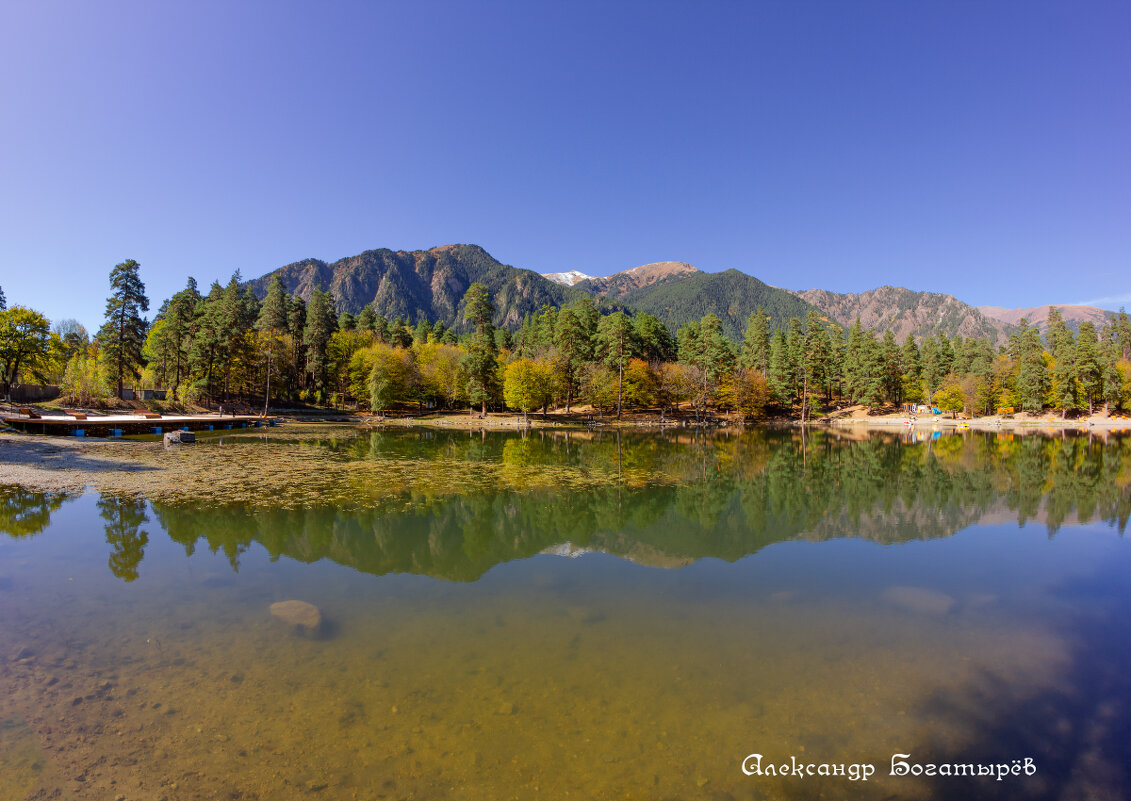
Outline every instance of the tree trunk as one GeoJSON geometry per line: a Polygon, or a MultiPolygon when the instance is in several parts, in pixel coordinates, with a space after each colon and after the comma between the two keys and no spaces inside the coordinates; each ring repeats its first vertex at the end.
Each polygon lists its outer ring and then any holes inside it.
{"type": "Polygon", "coordinates": [[[618,385],[617,419],[620,420],[622,413],[623,385],[623,361],[619,364],[618,385]]]}
{"type": "Polygon", "coordinates": [[[265,393],[264,416],[266,416],[269,408],[270,386],[271,362],[270,352],[268,354],[267,373],[265,393]]]}

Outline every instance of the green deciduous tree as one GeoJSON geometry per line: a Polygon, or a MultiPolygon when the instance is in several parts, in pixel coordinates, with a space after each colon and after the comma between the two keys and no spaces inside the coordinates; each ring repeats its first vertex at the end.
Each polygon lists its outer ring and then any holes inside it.
{"type": "Polygon", "coordinates": [[[403,400],[410,400],[418,384],[418,377],[412,353],[407,349],[378,342],[370,348],[371,364],[368,382],[370,406],[374,411],[382,413],[397,402],[403,400]]]}
{"type": "Polygon", "coordinates": [[[530,411],[547,405],[552,398],[553,386],[553,373],[550,365],[546,363],[524,358],[519,358],[509,363],[505,368],[503,390],[504,400],[510,408],[521,411],[525,423],[530,411]]]}
{"type": "Polygon", "coordinates": [[[22,374],[41,376],[48,364],[52,348],[52,337],[48,320],[39,312],[17,305],[0,312],[0,375],[5,383],[10,397],[11,389],[19,383],[22,374]]]}

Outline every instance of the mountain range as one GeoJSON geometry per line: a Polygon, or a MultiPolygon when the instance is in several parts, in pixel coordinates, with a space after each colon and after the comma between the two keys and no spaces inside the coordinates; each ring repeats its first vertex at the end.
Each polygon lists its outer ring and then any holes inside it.
{"type": "MultiPolygon", "coordinates": [[[[892,331],[900,342],[910,333],[919,338],[936,334],[986,337],[1003,344],[1023,316],[1042,330],[1047,329],[1049,305],[1027,309],[969,305],[950,295],[886,286],[860,293],[836,293],[821,289],[795,291],[771,286],[735,268],[708,274],[685,262],[671,261],[646,264],[601,277],[575,270],[543,274],[502,264],[478,245],[460,244],[415,251],[372,250],[329,263],[314,258],[295,262],[247,282],[258,297],[263,298],[273,277],[279,275],[287,291],[309,300],[315,286],[332,291],[338,311],[357,313],[371,302],[376,312],[390,319],[443,321],[447,326],[461,327],[459,303],[471,282],[486,284],[496,304],[495,325],[516,330],[526,314],[536,313],[544,306],[562,306],[588,296],[603,308],[622,308],[652,313],[673,330],[710,312],[718,316],[728,337],[740,340],[749,315],[760,306],[770,315],[772,328],[786,326],[790,317],[804,318],[814,308],[822,317],[848,328],[858,318],[866,328],[892,331]]],[[[1094,306],[1058,305],[1068,325],[1075,330],[1086,319],[1100,326],[1112,313],[1094,306]]]]}

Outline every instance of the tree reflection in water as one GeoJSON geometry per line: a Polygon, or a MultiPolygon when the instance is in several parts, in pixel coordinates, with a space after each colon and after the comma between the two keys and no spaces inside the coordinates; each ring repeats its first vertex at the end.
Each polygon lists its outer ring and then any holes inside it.
{"type": "MultiPolygon", "coordinates": [[[[158,523],[191,555],[201,540],[238,570],[240,555],[257,542],[273,556],[312,562],[326,558],[369,574],[416,573],[457,581],[474,581],[495,565],[566,544],[613,553],[647,564],[676,566],[709,556],[731,562],[776,542],[854,537],[885,543],[947,537],[985,517],[1044,522],[1051,537],[1067,522],[1102,520],[1124,531],[1131,513],[1131,437],[966,434],[917,443],[882,434],[857,439],[836,431],[754,430],[736,434],[537,432],[526,437],[500,431],[484,436],[432,431],[360,432],[305,444],[349,461],[381,463],[404,477],[397,492],[358,494],[365,502],[348,510],[311,502],[298,508],[192,503],[154,503],[158,523]],[[499,469],[478,473],[474,486],[464,479],[469,467],[487,464],[499,469]],[[530,481],[541,474],[554,480],[530,481]]],[[[145,502],[106,496],[97,502],[112,552],[110,570],[125,581],[135,580],[148,538],[145,502]]],[[[0,530],[16,538],[42,532],[66,497],[0,486],[0,530]]],[[[232,445],[248,449],[248,459],[271,458],[261,441],[248,440],[232,445]]]]}
{"type": "Polygon", "coordinates": [[[138,579],[138,566],[144,555],[144,549],[148,542],[148,533],[140,530],[140,526],[149,521],[144,500],[110,497],[103,497],[98,502],[99,515],[106,521],[105,530],[107,542],[112,548],[108,563],[112,574],[126,582],[130,582],[138,579]]]}

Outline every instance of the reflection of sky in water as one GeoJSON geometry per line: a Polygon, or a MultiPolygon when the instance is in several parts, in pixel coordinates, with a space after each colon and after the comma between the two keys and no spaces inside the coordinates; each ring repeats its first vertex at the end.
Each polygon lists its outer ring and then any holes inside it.
{"type": "Polygon", "coordinates": [[[275,559],[253,538],[239,558],[239,573],[201,541],[192,557],[165,535],[152,508],[137,580],[123,583],[108,570],[110,548],[95,495],[62,504],[44,534],[0,543],[0,797],[22,798],[41,789],[76,798],[405,798],[818,798],[929,798],[1126,797],[1129,759],[1127,622],[1129,550],[1120,535],[1105,524],[1067,525],[1050,539],[1043,524],[999,523],[966,527],[953,537],[884,545],[857,539],[779,542],[732,562],[710,556],[670,571],[596,553],[573,559],[544,555],[496,564],[475,582],[454,582],[407,574],[375,576],[326,560],[275,559]],[[1039,776],[1002,782],[886,778],[884,766],[896,751],[927,761],[995,761],[1032,756],[1039,776]],[[773,758],[877,763],[879,773],[864,787],[833,780],[745,778],[738,763],[754,750],[773,758]],[[289,597],[317,603],[328,621],[322,639],[299,637],[270,618],[268,606],[289,597]]]}

